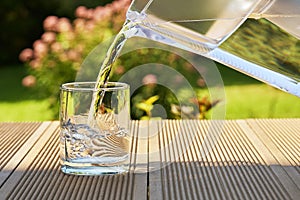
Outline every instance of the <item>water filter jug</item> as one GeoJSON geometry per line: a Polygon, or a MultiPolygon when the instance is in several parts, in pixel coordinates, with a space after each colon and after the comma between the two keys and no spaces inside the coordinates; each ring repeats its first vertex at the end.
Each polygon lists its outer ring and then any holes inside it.
{"type": "Polygon", "coordinates": [[[300,0],[190,0],[186,1],[178,0],[134,0],[129,8],[127,12],[127,21],[133,23],[137,31],[135,35],[160,42],[196,53],[216,61],[283,90],[300,97],[300,29],[300,0]]]}

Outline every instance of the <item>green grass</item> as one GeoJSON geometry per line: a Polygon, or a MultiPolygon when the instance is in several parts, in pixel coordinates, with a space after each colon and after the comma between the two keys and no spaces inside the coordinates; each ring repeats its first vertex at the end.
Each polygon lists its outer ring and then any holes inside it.
{"type": "Polygon", "coordinates": [[[0,89],[1,93],[0,98],[0,121],[36,121],[51,120],[52,113],[50,109],[48,109],[49,105],[47,99],[38,99],[36,93],[29,89],[22,86],[21,82],[22,78],[26,76],[26,69],[22,66],[13,66],[9,67],[4,67],[0,68],[0,89]]]}
{"type": "Polygon", "coordinates": [[[12,103],[6,102],[2,102],[0,103],[0,107],[1,113],[6,113],[0,115],[0,121],[40,121],[51,120],[51,117],[52,113],[48,108],[48,101],[46,100],[23,100],[25,101],[13,102],[12,103]]]}
{"type": "Polygon", "coordinates": [[[222,75],[225,87],[226,100],[225,104],[226,108],[226,118],[229,119],[257,118],[289,118],[300,117],[300,98],[287,93],[260,82],[254,79],[235,71],[227,67],[220,66],[219,69],[222,75]]]}
{"type": "MultiPolygon", "coordinates": [[[[294,96],[257,81],[240,73],[226,67],[220,66],[219,68],[222,75],[225,87],[225,91],[226,97],[225,101],[226,111],[226,119],[232,119],[255,118],[283,118],[300,117],[300,99],[294,96]]],[[[49,104],[47,99],[38,99],[36,93],[28,88],[24,88],[21,84],[21,80],[27,74],[23,66],[13,66],[11,67],[0,68],[0,88],[1,92],[0,99],[0,121],[37,121],[52,120],[52,112],[49,108],[49,104]]]]}
{"type": "Polygon", "coordinates": [[[226,119],[247,118],[287,118],[300,117],[300,100],[299,98],[283,92],[266,85],[262,84],[255,84],[253,85],[227,86],[225,90],[226,94],[226,119]]]}

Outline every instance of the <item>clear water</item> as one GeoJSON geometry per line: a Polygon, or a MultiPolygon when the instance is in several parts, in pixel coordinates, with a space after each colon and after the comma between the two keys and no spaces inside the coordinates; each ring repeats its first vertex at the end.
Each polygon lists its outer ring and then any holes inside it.
{"type": "Polygon", "coordinates": [[[101,174],[118,173],[128,171],[129,163],[129,141],[127,137],[128,132],[111,121],[113,123],[106,122],[106,124],[99,124],[103,127],[102,132],[85,124],[73,124],[70,122],[66,124],[62,127],[60,141],[62,150],[61,153],[62,167],[62,171],[72,174],[93,174],[97,173],[101,174]]]}
{"type": "Polygon", "coordinates": [[[88,119],[89,125],[93,126],[94,122],[97,121],[97,118],[101,117],[101,113],[99,113],[99,109],[103,99],[104,95],[103,90],[102,93],[99,89],[105,87],[106,84],[109,80],[110,73],[112,69],[113,65],[113,64],[118,57],[126,41],[130,36],[128,34],[131,30],[132,23],[125,23],[121,31],[117,34],[113,42],[110,46],[107,52],[102,64],[97,78],[95,87],[95,91],[99,91],[101,92],[95,92],[93,96],[92,104],[91,105],[88,119]]]}

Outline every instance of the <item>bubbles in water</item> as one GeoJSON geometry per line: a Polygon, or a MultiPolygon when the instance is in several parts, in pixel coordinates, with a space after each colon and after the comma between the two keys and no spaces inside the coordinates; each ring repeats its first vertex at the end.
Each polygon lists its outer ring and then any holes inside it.
{"type": "Polygon", "coordinates": [[[108,129],[101,131],[95,129],[85,124],[73,124],[70,119],[67,124],[62,127],[61,137],[61,141],[64,145],[66,156],[66,160],[70,162],[83,163],[93,163],[98,164],[102,162],[106,162],[113,163],[122,161],[128,157],[129,151],[129,141],[127,137],[128,131],[117,124],[115,124],[110,129],[111,123],[106,124],[108,129]]]}

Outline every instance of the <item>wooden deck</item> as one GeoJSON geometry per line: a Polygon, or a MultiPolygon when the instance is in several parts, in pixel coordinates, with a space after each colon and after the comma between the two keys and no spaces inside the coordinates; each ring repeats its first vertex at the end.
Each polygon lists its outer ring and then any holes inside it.
{"type": "Polygon", "coordinates": [[[188,120],[182,121],[171,120],[155,121],[133,121],[131,125],[132,140],[131,157],[131,171],[125,174],[110,176],[79,176],[65,175],[60,171],[59,160],[59,122],[0,123],[0,199],[112,199],[135,199],[140,200],[153,199],[196,199],[213,200],[211,199],[242,200],[246,199],[295,200],[300,200],[300,119],[249,119],[247,120],[209,121],[188,120]]]}

